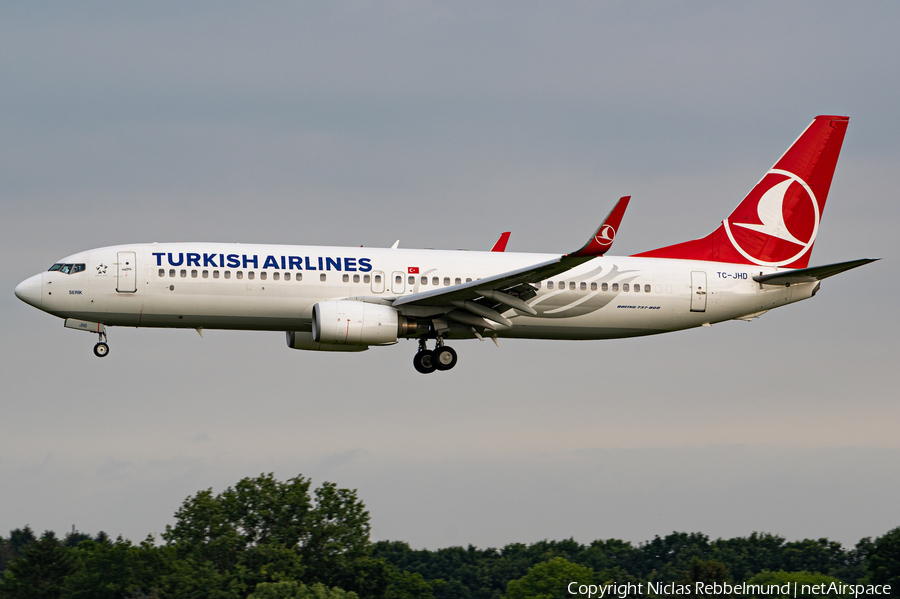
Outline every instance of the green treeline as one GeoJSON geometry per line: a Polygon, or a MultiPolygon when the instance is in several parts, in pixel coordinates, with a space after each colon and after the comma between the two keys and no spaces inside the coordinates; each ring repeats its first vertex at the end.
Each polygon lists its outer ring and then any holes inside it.
{"type": "Polygon", "coordinates": [[[583,584],[643,584],[644,594],[629,593],[629,597],[653,596],[647,584],[675,583],[692,587],[695,582],[812,583],[892,584],[892,596],[900,596],[900,527],[874,540],[865,537],[853,549],[825,539],[788,542],[776,535],[755,533],[747,537],[712,540],[700,533],[675,533],[636,545],[613,538],[582,544],[569,540],[507,545],[500,550],[456,547],[434,550],[413,550],[405,542],[370,542],[369,514],[354,490],[341,489],[328,482],[313,491],[310,480],[299,477],[280,482],[270,474],[244,479],[216,496],[210,488],[187,498],[175,514],[175,524],[167,527],[160,544],[149,537],[141,543],[73,532],[60,539],[50,531],[38,536],[27,526],[0,538],[0,598],[131,599],[147,598],[352,599],[545,599],[569,597],[565,587],[573,581],[583,584]]]}

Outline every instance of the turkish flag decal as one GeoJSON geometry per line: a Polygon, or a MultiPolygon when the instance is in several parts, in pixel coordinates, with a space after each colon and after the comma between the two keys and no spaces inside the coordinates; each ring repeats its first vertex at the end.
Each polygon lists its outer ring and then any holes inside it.
{"type": "Polygon", "coordinates": [[[419,274],[419,267],[408,267],[408,274],[419,274]]]}

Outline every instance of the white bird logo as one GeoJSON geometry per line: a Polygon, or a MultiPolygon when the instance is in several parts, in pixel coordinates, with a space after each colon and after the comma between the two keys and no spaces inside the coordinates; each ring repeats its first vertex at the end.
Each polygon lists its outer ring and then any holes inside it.
{"type": "Polygon", "coordinates": [[[613,241],[615,237],[615,230],[613,226],[609,225],[604,225],[596,236],[595,239],[598,244],[603,245],[610,245],[613,241]]]}
{"type": "Polygon", "coordinates": [[[752,230],[800,245],[806,245],[803,241],[798,240],[790,233],[784,220],[784,204],[785,196],[790,185],[794,183],[794,179],[786,179],[772,187],[763,194],[758,202],[757,211],[762,224],[754,224],[732,223],[736,226],[752,230]]]}

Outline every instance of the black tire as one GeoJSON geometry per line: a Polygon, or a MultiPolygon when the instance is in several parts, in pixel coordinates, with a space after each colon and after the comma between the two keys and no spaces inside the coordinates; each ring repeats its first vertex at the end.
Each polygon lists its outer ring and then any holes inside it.
{"type": "Polygon", "coordinates": [[[107,356],[109,352],[109,347],[107,343],[103,342],[98,342],[94,347],[93,351],[96,356],[101,358],[107,356]]]}
{"type": "Polygon", "coordinates": [[[444,371],[452,369],[456,364],[458,360],[457,352],[448,346],[442,346],[433,351],[433,362],[436,369],[444,371]]]}
{"type": "Polygon", "coordinates": [[[419,373],[426,374],[433,373],[436,369],[434,357],[432,352],[428,350],[423,350],[415,354],[413,362],[415,368],[419,373]]]}

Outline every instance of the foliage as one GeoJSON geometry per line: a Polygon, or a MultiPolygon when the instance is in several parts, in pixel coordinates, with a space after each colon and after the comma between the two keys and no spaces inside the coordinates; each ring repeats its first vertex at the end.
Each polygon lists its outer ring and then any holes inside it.
{"type": "Polygon", "coordinates": [[[895,594],[900,592],[900,526],[878,538],[871,546],[868,558],[868,582],[872,584],[889,584],[895,594]]]}
{"type": "Polygon", "coordinates": [[[353,592],[348,592],[336,587],[330,589],[320,583],[316,583],[309,587],[301,583],[293,581],[286,581],[273,583],[260,583],[252,594],[248,595],[248,599],[358,599],[358,595],[353,592]]]}
{"type": "Polygon", "coordinates": [[[517,580],[510,581],[507,586],[506,599],[561,599],[572,596],[568,593],[567,588],[572,581],[581,584],[591,584],[595,583],[594,571],[590,568],[575,564],[561,557],[554,557],[531,568],[525,576],[517,580]]]}
{"type": "Polygon", "coordinates": [[[0,588],[0,596],[10,599],[55,599],[61,597],[62,585],[66,578],[76,570],[74,557],[59,541],[51,531],[44,533],[39,540],[33,541],[24,546],[20,558],[12,561],[4,574],[3,584],[0,588]]]}
{"type": "Polygon", "coordinates": [[[754,533],[747,537],[713,540],[701,533],[674,532],[637,545],[614,538],[583,544],[571,539],[510,544],[501,548],[451,547],[433,550],[413,549],[406,543],[395,541],[369,542],[369,514],[355,492],[327,482],[313,491],[309,480],[300,476],[282,482],[266,474],[244,479],[217,495],[210,488],[187,498],[175,514],[175,524],[166,528],[162,547],[149,538],[137,545],[101,532],[93,536],[73,530],[61,540],[50,531],[37,538],[29,526],[11,531],[7,539],[0,536],[0,598],[119,599],[227,599],[293,597],[324,599],[480,599],[564,597],[569,580],[584,584],[679,583],[693,590],[697,582],[827,584],[831,582],[885,584],[900,590],[900,527],[873,541],[867,537],[850,549],[827,539],[791,541],[772,534],[754,533]]]}

